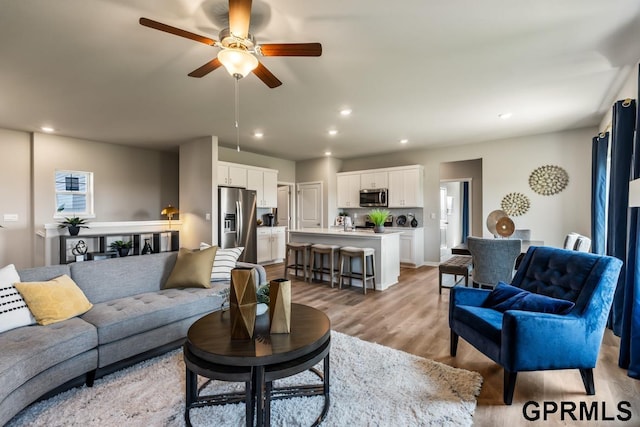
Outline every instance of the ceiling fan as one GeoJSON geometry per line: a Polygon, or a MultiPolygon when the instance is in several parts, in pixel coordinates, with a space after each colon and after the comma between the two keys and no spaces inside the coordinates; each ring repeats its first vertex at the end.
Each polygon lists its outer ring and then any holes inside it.
{"type": "Polygon", "coordinates": [[[252,72],[270,88],[274,88],[283,84],[258,60],[257,56],[320,56],[322,52],[322,47],[320,43],[280,43],[258,44],[249,30],[252,0],[229,0],[229,27],[219,32],[219,41],[149,19],[144,17],[140,18],[139,23],[144,26],[186,38],[221,49],[215,58],[188,74],[192,77],[203,77],[223,65],[234,78],[239,79],[252,72]]]}

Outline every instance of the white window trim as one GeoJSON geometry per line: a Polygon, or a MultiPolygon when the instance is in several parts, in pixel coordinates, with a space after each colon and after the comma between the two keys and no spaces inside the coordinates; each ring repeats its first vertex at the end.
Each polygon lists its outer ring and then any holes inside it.
{"type": "Polygon", "coordinates": [[[94,177],[92,172],[74,170],[60,169],[56,169],[54,172],[53,182],[54,192],[54,205],[56,210],[53,216],[54,219],[63,219],[67,217],[72,217],[74,216],[82,218],[95,218],[94,205],[94,177]],[[57,194],[78,194],[77,192],[57,191],[56,188],[56,175],[60,173],[69,174],[85,174],[87,177],[87,190],[84,194],[86,198],[86,202],[87,212],[57,211],[57,194]]]}

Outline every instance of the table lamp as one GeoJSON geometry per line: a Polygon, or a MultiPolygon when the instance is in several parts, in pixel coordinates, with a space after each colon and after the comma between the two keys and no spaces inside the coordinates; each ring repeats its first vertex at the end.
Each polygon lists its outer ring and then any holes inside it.
{"type": "Polygon", "coordinates": [[[166,215],[168,219],[169,223],[169,229],[171,229],[171,221],[173,217],[174,214],[178,214],[179,210],[171,205],[172,204],[168,204],[165,208],[162,209],[161,214],[162,215],[166,215]]]}

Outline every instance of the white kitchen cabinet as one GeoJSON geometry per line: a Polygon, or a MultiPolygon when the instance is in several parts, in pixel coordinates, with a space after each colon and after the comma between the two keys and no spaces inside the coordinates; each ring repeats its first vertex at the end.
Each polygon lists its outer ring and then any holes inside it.
{"type": "Polygon", "coordinates": [[[361,179],[360,178],[360,174],[337,174],[337,208],[350,208],[359,207],[359,195],[361,179]]]}
{"type": "Polygon", "coordinates": [[[245,188],[247,187],[247,169],[243,167],[237,165],[219,162],[218,163],[217,171],[218,177],[218,185],[238,187],[245,188]]]}
{"type": "Polygon", "coordinates": [[[247,168],[247,189],[256,191],[257,199],[257,207],[262,208],[277,208],[277,171],[273,170],[260,169],[256,168],[247,168]]]}
{"type": "Polygon", "coordinates": [[[403,228],[399,227],[397,228],[392,228],[393,231],[401,231],[400,240],[400,261],[403,266],[418,267],[424,264],[424,227],[414,228],[403,228]]]}
{"type": "Polygon", "coordinates": [[[267,263],[280,262],[284,259],[285,253],[285,227],[258,227],[257,232],[257,263],[267,263]]]}
{"type": "Polygon", "coordinates": [[[388,199],[390,208],[407,207],[424,207],[423,196],[423,168],[420,166],[413,166],[415,167],[401,168],[389,171],[388,182],[388,199]]]}
{"type": "Polygon", "coordinates": [[[368,172],[361,173],[360,178],[360,189],[379,189],[388,188],[388,171],[372,171],[368,172]]]}

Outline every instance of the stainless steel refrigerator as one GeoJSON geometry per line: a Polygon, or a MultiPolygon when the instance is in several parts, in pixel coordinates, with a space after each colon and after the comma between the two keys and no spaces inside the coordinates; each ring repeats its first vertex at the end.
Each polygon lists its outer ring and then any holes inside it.
{"type": "Polygon", "coordinates": [[[256,191],[237,188],[219,187],[218,190],[219,202],[218,206],[219,248],[245,247],[240,257],[239,261],[257,263],[257,230],[256,191]]]}

